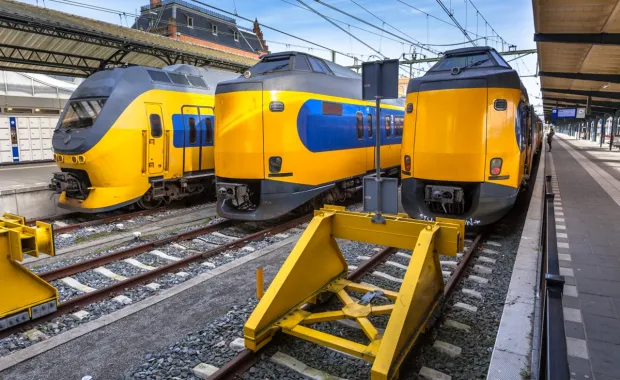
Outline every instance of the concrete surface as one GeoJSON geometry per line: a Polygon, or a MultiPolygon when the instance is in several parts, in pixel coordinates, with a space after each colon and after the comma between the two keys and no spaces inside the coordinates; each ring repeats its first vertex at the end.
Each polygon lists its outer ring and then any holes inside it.
{"type": "Polygon", "coordinates": [[[55,163],[49,164],[29,164],[0,167],[0,212],[10,212],[31,219],[48,217],[66,213],[68,212],[62,209],[57,206],[58,195],[51,191],[48,187],[53,173],[59,171],[55,163]]]}
{"type": "MultiPolygon", "coordinates": [[[[261,256],[258,251],[249,255],[256,258],[226,271],[221,267],[213,270],[217,274],[198,284],[170,297],[131,314],[128,313],[143,302],[152,302],[155,296],[115,312],[130,314],[117,321],[105,325],[104,317],[89,323],[99,323],[97,329],[53,347],[46,351],[24,361],[19,361],[10,355],[0,359],[0,368],[6,368],[10,360],[17,362],[13,366],[0,372],[0,377],[4,380],[22,380],[40,379],[53,380],[80,379],[84,376],[90,376],[94,379],[116,379],[132,372],[136,366],[142,363],[145,355],[158,349],[163,349],[183,339],[190,333],[201,330],[204,326],[225,313],[235,304],[244,304],[254,293],[254,287],[246,285],[254,281],[253,276],[257,267],[263,267],[266,283],[270,283],[291,250],[296,237],[290,237],[289,243],[261,256]]],[[[60,336],[32,346],[32,350],[41,350],[41,346],[60,336]]],[[[20,355],[26,355],[23,349],[20,355]]]]}
{"type": "Polygon", "coordinates": [[[486,380],[522,380],[522,370],[529,371],[530,357],[535,356],[532,352],[532,342],[534,330],[534,319],[536,303],[537,279],[539,256],[539,246],[542,218],[542,209],[546,152],[543,150],[539,163],[535,185],[529,205],[519,247],[517,253],[500,323],[486,380]]]}

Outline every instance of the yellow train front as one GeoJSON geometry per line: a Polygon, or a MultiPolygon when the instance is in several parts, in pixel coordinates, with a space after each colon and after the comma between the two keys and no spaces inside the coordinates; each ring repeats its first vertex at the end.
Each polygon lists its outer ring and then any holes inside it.
{"type": "Polygon", "coordinates": [[[52,143],[56,161],[61,172],[53,174],[52,187],[60,194],[59,206],[70,210],[91,213],[111,210],[136,203],[140,208],[151,208],[213,187],[214,181],[213,136],[214,122],[213,108],[215,85],[219,81],[235,78],[238,74],[216,70],[201,69],[187,65],[175,65],[164,69],[131,66],[100,71],[85,80],[72,95],[54,132],[52,143]]]}
{"type": "Polygon", "coordinates": [[[422,77],[410,80],[407,90],[405,124],[402,146],[402,203],[405,210],[411,217],[428,220],[438,217],[463,218],[467,225],[485,225],[495,222],[507,213],[514,204],[519,191],[529,176],[540,136],[526,90],[518,75],[494,49],[487,47],[475,47],[448,51],[441,60],[422,77]]]}
{"type": "Polygon", "coordinates": [[[374,104],[361,100],[361,79],[359,75],[344,67],[304,53],[286,52],[263,56],[260,62],[238,79],[217,84],[215,105],[216,114],[215,157],[219,215],[232,219],[251,220],[265,220],[275,218],[301,206],[317,206],[347,199],[360,191],[362,184],[361,179],[365,174],[374,170],[374,135],[379,124],[381,140],[381,165],[386,175],[397,175],[404,116],[402,101],[384,105],[377,121],[374,112],[374,104]]]}

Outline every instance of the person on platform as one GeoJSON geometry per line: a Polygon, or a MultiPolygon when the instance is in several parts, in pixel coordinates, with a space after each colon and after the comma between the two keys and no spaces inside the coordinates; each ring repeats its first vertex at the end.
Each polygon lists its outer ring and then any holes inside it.
{"type": "Polygon", "coordinates": [[[552,146],[552,140],[555,133],[553,128],[551,128],[547,135],[547,142],[549,147],[548,151],[551,152],[552,146]]]}

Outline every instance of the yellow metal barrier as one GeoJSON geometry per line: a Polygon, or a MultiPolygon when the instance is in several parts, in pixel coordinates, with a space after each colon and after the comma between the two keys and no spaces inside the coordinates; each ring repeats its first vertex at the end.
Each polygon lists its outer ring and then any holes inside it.
{"type": "Polygon", "coordinates": [[[245,346],[255,352],[269,342],[276,331],[280,330],[285,333],[353,355],[373,362],[371,379],[392,379],[397,377],[398,369],[417,338],[427,327],[429,319],[441,300],[444,286],[438,254],[454,256],[464,248],[464,221],[438,218],[435,223],[411,219],[404,215],[390,216],[385,214],[386,224],[375,224],[371,222],[372,214],[347,212],[342,207],[327,206],[315,213],[314,217],[276,276],[244,327],[245,346]],[[346,280],[348,267],[335,239],[344,239],[409,250],[413,253],[399,292],[390,291],[346,280]],[[347,318],[358,322],[368,339],[369,344],[361,344],[308,327],[308,325],[347,318]],[[303,305],[316,302],[323,293],[334,293],[344,306],[337,310],[315,313],[304,310],[303,305]],[[365,295],[382,290],[384,297],[391,301],[389,305],[374,305],[370,302],[354,301],[350,293],[365,295]],[[369,318],[378,315],[391,315],[383,336],[373,325],[369,318]]]}
{"type": "Polygon", "coordinates": [[[16,261],[23,261],[24,254],[36,257],[41,253],[53,256],[54,252],[53,232],[50,224],[37,222],[35,227],[26,226],[24,218],[6,213],[0,219],[0,331],[31,319],[37,318],[57,310],[58,294],[56,289],[16,261]]]}

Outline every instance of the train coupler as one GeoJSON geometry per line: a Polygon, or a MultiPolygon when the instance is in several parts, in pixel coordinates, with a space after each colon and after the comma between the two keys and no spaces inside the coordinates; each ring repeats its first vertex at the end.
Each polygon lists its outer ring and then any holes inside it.
{"type": "Polygon", "coordinates": [[[444,285],[438,254],[454,256],[464,248],[464,221],[438,218],[435,222],[420,221],[401,215],[384,215],[386,224],[372,224],[373,214],[348,212],[337,206],[326,206],[319,209],[244,326],[244,339],[247,348],[256,351],[269,342],[278,331],[373,362],[370,379],[392,379],[397,376],[400,365],[419,336],[428,327],[430,318],[442,299],[444,285]],[[398,292],[378,288],[374,286],[347,280],[348,265],[335,239],[343,239],[414,251],[398,292]],[[343,319],[355,321],[366,335],[368,344],[362,344],[312,328],[310,325],[343,319]],[[338,305],[325,311],[313,313],[308,306],[319,302],[327,293],[337,297],[338,305]],[[389,315],[385,330],[381,332],[373,323],[374,316],[389,315]]]}
{"type": "Polygon", "coordinates": [[[24,218],[6,213],[0,217],[0,331],[56,311],[58,300],[58,294],[57,289],[17,262],[23,260],[25,255],[37,257],[42,253],[53,256],[54,252],[53,230],[50,224],[39,222],[33,227],[26,226],[24,218]]]}

